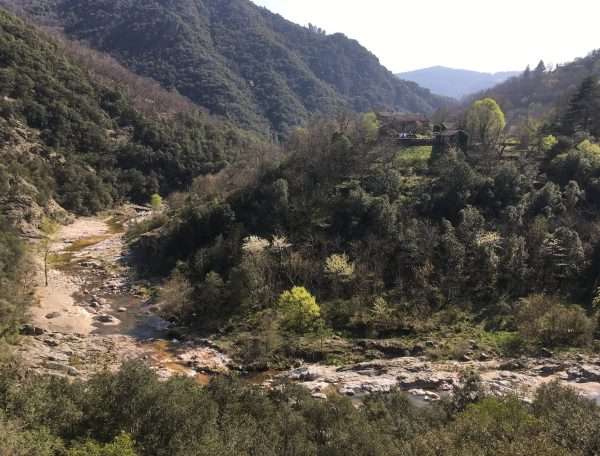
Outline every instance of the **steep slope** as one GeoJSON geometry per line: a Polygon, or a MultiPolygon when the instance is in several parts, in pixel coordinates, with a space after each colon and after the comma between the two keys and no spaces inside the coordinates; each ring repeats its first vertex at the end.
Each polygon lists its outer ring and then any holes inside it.
{"type": "Polygon", "coordinates": [[[456,69],[440,66],[436,66],[397,74],[399,78],[414,82],[432,91],[433,93],[459,99],[465,96],[490,88],[507,80],[512,77],[519,75],[519,72],[508,72],[488,73],[466,70],[456,69]]]}
{"type": "MultiPolygon", "coordinates": [[[[92,213],[121,200],[146,202],[154,191],[164,194],[188,187],[196,175],[220,170],[249,146],[250,142],[246,134],[221,121],[217,122],[190,108],[185,112],[145,114],[137,107],[138,103],[129,94],[137,90],[132,86],[122,86],[101,77],[103,69],[93,70],[95,54],[86,55],[80,47],[78,60],[89,60],[90,70],[75,61],[74,52],[13,16],[0,11],[0,186],[0,213],[12,215],[20,221],[26,218],[22,213],[33,206],[44,207],[54,199],[67,209],[83,213],[92,213]]],[[[157,93],[145,92],[145,101],[151,104],[160,99],[157,93]]],[[[108,65],[105,61],[99,60],[96,65],[108,65]]],[[[170,106],[178,106],[175,100],[170,106]]]]}
{"type": "Polygon", "coordinates": [[[26,1],[3,0],[4,4],[22,8],[40,20],[63,25],[68,36],[89,42],[92,46],[109,53],[136,72],[160,81],[165,87],[173,88],[214,113],[263,131],[270,127],[280,133],[303,122],[314,112],[331,113],[343,108],[363,111],[377,107],[417,112],[430,113],[446,101],[413,83],[399,80],[379,63],[378,59],[358,43],[340,34],[327,35],[296,25],[245,0],[152,0],[141,2],[126,0],[30,0],[26,1]]]}
{"type": "Polygon", "coordinates": [[[542,61],[535,70],[525,72],[520,76],[509,80],[497,86],[476,95],[478,97],[490,96],[498,101],[507,114],[510,121],[532,114],[547,113],[555,107],[566,107],[571,96],[586,77],[594,75],[600,76],[600,49],[592,52],[587,56],[566,64],[561,65],[550,71],[546,69],[542,61]]]}

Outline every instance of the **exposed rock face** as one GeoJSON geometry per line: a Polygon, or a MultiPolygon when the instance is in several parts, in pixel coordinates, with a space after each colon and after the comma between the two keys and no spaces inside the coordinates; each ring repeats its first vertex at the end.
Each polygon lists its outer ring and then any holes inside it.
{"type": "Polygon", "coordinates": [[[600,358],[586,358],[583,363],[574,358],[553,361],[536,359],[471,361],[465,362],[450,361],[432,362],[422,358],[404,357],[356,364],[339,368],[333,366],[315,365],[303,366],[280,375],[278,379],[286,379],[302,384],[314,394],[322,394],[332,390],[347,396],[358,397],[376,392],[385,392],[398,388],[425,401],[434,401],[451,392],[459,382],[461,372],[468,369],[474,370],[480,373],[484,387],[492,394],[500,396],[514,394],[526,399],[531,397],[537,388],[543,384],[552,381],[558,381],[575,389],[585,396],[596,400],[600,400],[600,358]]]}

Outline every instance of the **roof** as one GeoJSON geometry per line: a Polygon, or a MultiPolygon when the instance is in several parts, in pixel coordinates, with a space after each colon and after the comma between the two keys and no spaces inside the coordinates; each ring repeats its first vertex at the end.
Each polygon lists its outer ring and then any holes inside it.
{"type": "Polygon", "coordinates": [[[430,121],[426,116],[418,114],[403,113],[389,112],[377,112],[377,117],[383,120],[387,120],[399,122],[421,122],[425,123],[430,121]]]}

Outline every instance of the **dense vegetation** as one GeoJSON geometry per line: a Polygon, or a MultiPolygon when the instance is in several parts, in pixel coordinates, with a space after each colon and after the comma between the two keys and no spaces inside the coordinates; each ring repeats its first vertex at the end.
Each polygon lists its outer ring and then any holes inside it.
{"type": "Polygon", "coordinates": [[[9,354],[5,342],[11,342],[19,327],[24,320],[28,306],[32,303],[33,299],[31,286],[32,280],[32,267],[24,243],[17,235],[12,226],[0,218],[0,353],[0,364],[5,361],[5,357],[9,354]]]}
{"type": "Polygon", "coordinates": [[[600,51],[593,51],[586,57],[577,59],[572,62],[559,65],[554,68],[547,68],[543,61],[534,69],[527,68],[524,73],[501,84],[477,96],[488,96],[497,100],[505,111],[511,123],[521,122],[529,117],[551,117],[557,111],[562,112],[567,105],[569,98],[585,79],[591,76],[600,76],[600,51]]]}
{"type": "MultiPolygon", "coordinates": [[[[595,331],[599,298],[598,287],[600,146],[595,142],[600,96],[597,81],[585,81],[572,99],[567,113],[531,136],[528,144],[507,149],[500,142],[505,119],[494,100],[474,103],[467,116],[472,140],[466,153],[452,148],[432,155],[430,147],[400,149],[384,139],[374,140],[369,116],[318,122],[293,136],[288,145],[290,159],[264,173],[256,182],[228,197],[192,193],[185,204],[173,208],[172,218],[161,230],[161,236],[141,239],[139,251],[153,257],[153,272],[168,273],[174,269],[174,288],[180,290],[173,313],[184,321],[211,327],[226,327],[225,322],[250,322],[266,351],[280,355],[283,349],[270,339],[282,329],[289,335],[285,306],[280,305],[282,294],[293,287],[304,287],[320,306],[319,312],[307,311],[313,322],[312,329],[302,322],[300,334],[333,330],[349,336],[410,336],[470,319],[483,323],[488,330],[518,332],[521,338],[508,344],[515,350],[538,346],[590,345],[595,331]]],[[[295,309],[312,308],[308,297],[297,300],[295,309]]]]}
{"type": "Polygon", "coordinates": [[[428,408],[417,407],[398,392],[366,398],[362,407],[356,408],[348,399],[332,396],[326,401],[314,399],[303,389],[288,386],[281,389],[266,391],[225,378],[213,381],[206,389],[187,379],[179,378],[160,383],[152,372],[138,365],[126,365],[119,374],[102,374],[85,383],[53,378],[20,378],[6,369],[0,377],[0,453],[17,456],[135,456],[214,456],[218,455],[355,456],[431,456],[435,455],[478,456],[593,456],[600,451],[597,429],[600,424],[600,412],[596,406],[553,384],[541,388],[532,404],[528,405],[513,398],[499,399],[485,398],[473,376],[465,377],[464,386],[456,389],[454,399],[428,408]]]}
{"type": "MultiPolygon", "coordinates": [[[[93,64],[102,66],[102,62],[87,59],[91,66],[90,70],[75,62],[68,49],[4,12],[0,12],[0,131],[2,139],[0,171],[2,211],[26,194],[42,206],[52,197],[67,209],[82,213],[93,213],[120,201],[127,200],[146,203],[153,192],[165,194],[187,188],[197,175],[218,172],[253,144],[248,135],[223,122],[216,122],[202,114],[191,110],[165,115],[143,114],[127,91],[131,90],[105,78],[93,78],[93,64]]],[[[78,48],[77,60],[83,61],[82,48],[78,48]]]]}
{"type": "Polygon", "coordinates": [[[365,111],[376,107],[430,113],[446,101],[411,82],[399,80],[379,63],[378,59],[358,43],[340,34],[327,35],[316,29],[300,27],[245,0],[191,0],[134,2],[125,0],[102,2],[90,0],[32,0],[26,1],[2,0],[4,5],[24,9],[39,20],[62,25],[68,36],[88,42],[94,47],[111,54],[135,72],[159,80],[166,88],[174,88],[213,113],[261,131],[271,129],[279,134],[305,122],[315,112],[332,114],[343,108],[365,111]]]}
{"type": "MultiPolygon", "coordinates": [[[[301,358],[338,363],[363,338],[407,338],[442,336],[430,356],[457,356],[451,335],[480,331],[503,354],[519,355],[544,348],[595,348],[600,302],[600,85],[592,70],[564,89],[565,103],[538,125],[523,116],[519,137],[510,137],[500,105],[490,97],[473,103],[462,120],[470,139],[459,147],[400,147],[380,133],[376,115],[348,114],[313,120],[306,128],[289,131],[285,160],[263,160],[269,148],[226,122],[212,120],[175,94],[170,95],[82,46],[49,38],[10,15],[0,11],[0,210],[12,216],[22,204],[52,205],[52,198],[71,211],[92,213],[121,201],[151,202],[154,216],[131,227],[127,235],[140,261],[140,272],[166,278],[157,298],[169,319],[197,330],[217,331],[248,370],[301,358]],[[324,350],[332,341],[339,344],[335,353],[324,350]],[[149,87],[152,100],[140,94],[149,87]]],[[[223,375],[204,388],[188,377],[160,381],[154,372],[139,364],[125,364],[119,373],[104,372],[85,382],[23,372],[0,345],[0,412],[0,455],[22,456],[126,456],[267,455],[308,456],[558,455],[591,456],[600,454],[600,408],[553,383],[540,388],[531,404],[512,398],[487,398],[474,374],[465,373],[450,398],[424,408],[396,391],[364,398],[359,406],[333,393],[325,400],[314,399],[307,390],[288,385],[266,390],[223,375]]],[[[307,119],[310,113],[348,106],[361,111],[378,104],[429,112],[440,100],[390,76],[365,49],[339,35],[298,27],[242,0],[152,1],[28,0],[16,5],[65,26],[67,32],[112,52],[142,74],[153,75],[217,113],[261,130],[270,125],[280,133],[307,119]],[[156,46],[154,38],[159,31],[166,46],[156,46]]],[[[12,224],[0,220],[0,344],[14,337],[32,300],[31,261],[12,224]]],[[[549,73],[541,67],[507,84],[533,80],[531,100],[538,96],[535,88],[551,74],[560,80],[562,68],[549,73]]]]}

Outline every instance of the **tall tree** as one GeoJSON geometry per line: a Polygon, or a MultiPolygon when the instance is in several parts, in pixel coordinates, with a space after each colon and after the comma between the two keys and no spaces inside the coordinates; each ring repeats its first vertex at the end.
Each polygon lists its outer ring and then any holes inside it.
{"type": "Polygon", "coordinates": [[[468,110],[466,119],[467,127],[472,139],[481,143],[485,151],[490,151],[495,147],[506,125],[505,116],[500,107],[494,99],[486,98],[474,102],[468,110]]]}
{"type": "Polygon", "coordinates": [[[590,133],[595,136],[600,136],[600,84],[598,78],[594,76],[590,76],[584,80],[570,100],[567,112],[564,116],[562,122],[563,128],[565,133],[570,134],[580,131],[590,133]]]}

